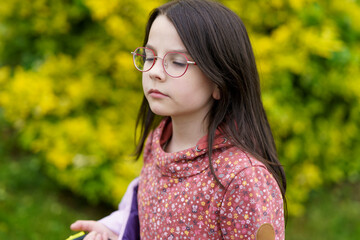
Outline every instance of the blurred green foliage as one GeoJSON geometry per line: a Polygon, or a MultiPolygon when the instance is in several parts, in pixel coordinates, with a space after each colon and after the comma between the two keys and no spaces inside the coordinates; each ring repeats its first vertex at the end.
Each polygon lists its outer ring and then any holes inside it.
{"type": "Polygon", "coordinates": [[[40,159],[26,153],[22,153],[16,156],[16,161],[13,157],[4,161],[0,161],[0,239],[13,240],[32,240],[55,239],[63,240],[73,233],[68,226],[77,219],[98,219],[109,214],[112,210],[109,206],[99,205],[89,206],[83,198],[75,199],[69,191],[60,188],[53,180],[41,173],[42,165],[40,159]]]}
{"type": "MultiPolygon", "coordinates": [[[[141,161],[134,162],[130,156],[134,148],[134,126],[136,113],[142,97],[140,74],[133,67],[130,52],[142,43],[145,24],[150,10],[166,1],[115,0],[107,1],[85,0],[36,0],[32,1],[10,0],[0,4],[0,122],[3,140],[8,142],[2,152],[21,149],[35,153],[40,157],[48,175],[65,187],[95,203],[101,200],[117,205],[130,180],[138,175],[141,167],[141,161]]],[[[305,0],[241,1],[222,0],[224,4],[239,14],[247,26],[253,45],[261,76],[263,99],[278,147],[280,159],[286,170],[288,183],[287,197],[291,216],[305,214],[304,204],[312,191],[326,184],[342,181],[356,182],[360,180],[360,102],[360,4],[358,0],[331,1],[327,0],[305,0]]]]}
{"type": "MultiPolygon", "coordinates": [[[[43,174],[41,160],[31,154],[24,152],[0,162],[0,239],[13,240],[32,240],[55,239],[63,240],[73,233],[68,226],[77,219],[99,219],[113,211],[113,207],[103,205],[90,205],[82,198],[75,198],[69,191],[59,188],[53,180],[43,174]]],[[[360,234],[360,203],[359,184],[342,183],[313,191],[309,197],[309,201],[306,205],[307,210],[303,217],[289,218],[286,231],[286,239],[297,240],[309,239],[314,240],[352,240],[360,234]],[[333,198],[328,198],[330,193],[333,198]]]]}

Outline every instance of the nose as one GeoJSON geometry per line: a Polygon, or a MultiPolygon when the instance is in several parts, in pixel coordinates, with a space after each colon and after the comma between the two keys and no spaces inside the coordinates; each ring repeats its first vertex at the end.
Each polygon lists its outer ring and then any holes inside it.
{"type": "Polygon", "coordinates": [[[166,76],[166,73],[162,63],[163,59],[157,56],[155,62],[153,66],[148,72],[151,78],[153,79],[164,80],[166,76]]]}

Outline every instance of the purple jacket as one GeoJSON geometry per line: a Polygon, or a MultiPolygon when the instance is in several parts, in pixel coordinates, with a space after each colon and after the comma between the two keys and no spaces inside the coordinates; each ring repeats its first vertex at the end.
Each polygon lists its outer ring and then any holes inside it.
{"type": "Polygon", "coordinates": [[[108,216],[98,221],[103,224],[110,229],[119,236],[117,240],[136,240],[140,239],[140,231],[138,214],[137,195],[139,180],[139,178],[135,178],[129,185],[126,192],[121,201],[119,205],[118,210],[112,213],[108,216]]]}

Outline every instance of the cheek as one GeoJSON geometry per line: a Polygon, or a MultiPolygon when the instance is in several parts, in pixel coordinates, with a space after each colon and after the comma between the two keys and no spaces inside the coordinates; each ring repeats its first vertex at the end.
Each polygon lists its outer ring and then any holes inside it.
{"type": "Polygon", "coordinates": [[[143,73],[142,76],[142,87],[145,94],[145,92],[148,86],[147,85],[148,81],[149,82],[147,78],[146,74],[143,73]]]}
{"type": "Polygon", "coordinates": [[[207,81],[203,81],[199,82],[191,82],[187,84],[180,84],[182,85],[177,87],[177,91],[182,100],[188,105],[201,105],[206,104],[210,101],[212,100],[212,89],[210,83],[207,81]]]}

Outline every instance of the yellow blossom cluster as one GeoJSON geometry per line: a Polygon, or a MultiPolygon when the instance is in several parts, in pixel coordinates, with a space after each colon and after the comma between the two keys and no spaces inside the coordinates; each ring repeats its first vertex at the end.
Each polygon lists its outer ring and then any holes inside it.
{"type": "MultiPolygon", "coordinates": [[[[16,135],[16,147],[31,151],[42,159],[49,175],[68,188],[94,202],[101,200],[117,204],[130,181],[139,174],[142,162],[132,162],[130,155],[134,149],[134,130],[136,115],[142,96],[140,74],[134,69],[130,52],[142,44],[147,17],[151,9],[167,1],[156,0],[117,0],[101,1],[91,0],[63,1],[36,0],[32,1],[10,0],[1,3],[0,10],[0,123],[16,135]]],[[[359,181],[360,163],[360,103],[360,6],[359,1],[347,0],[341,1],[311,0],[237,1],[221,0],[224,4],[237,13],[245,23],[253,45],[261,81],[263,103],[267,113],[278,148],[279,158],[284,167],[288,182],[287,198],[291,216],[304,214],[304,205],[311,191],[327,183],[343,181],[359,181]]]]}

